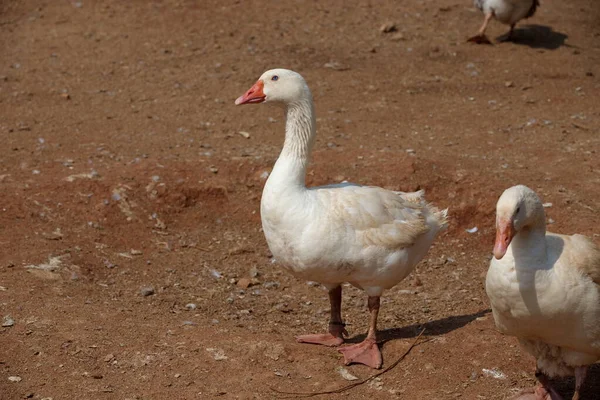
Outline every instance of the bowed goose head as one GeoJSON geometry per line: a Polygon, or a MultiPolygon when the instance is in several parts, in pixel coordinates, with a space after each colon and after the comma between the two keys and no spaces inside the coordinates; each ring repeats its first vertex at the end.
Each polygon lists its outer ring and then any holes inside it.
{"type": "Polygon", "coordinates": [[[423,199],[423,191],[412,193],[395,192],[376,187],[348,183],[307,188],[305,184],[306,170],[316,131],[316,125],[312,95],[304,79],[296,72],[280,69],[266,71],[250,89],[236,100],[236,104],[273,103],[284,106],[286,115],[285,138],[282,150],[265,184],[261,200],[261,221],[267,244],[276,261],[297,277],[322,283],[329,290],[330,310],[329,330],[324,334],[299,335],[297,342],[336,346],[343,344],[346,333],[341,313],[342,283],[347,282],[365,291],[368,296],[368,308],[371,315],[368,333],[363,342],[340,348],[346,364],[356,362],[380,369],[382,357],[377,345],[376,328],[381,293],[404,279],[424,256],[438,233],[446,227],[446,211],[440,211],[423,199]]]}
{"type": "Polygon", "coordinates": [[[518,185],[505,190],[498,201],[497,206],[496,228],[497,234],[493,252],[496,259],[502,259],[515,235],[522,231],[534,228],[545,228],[545,216],[542,203],[537,195],[534,191],[523,185],[518,185]]]}

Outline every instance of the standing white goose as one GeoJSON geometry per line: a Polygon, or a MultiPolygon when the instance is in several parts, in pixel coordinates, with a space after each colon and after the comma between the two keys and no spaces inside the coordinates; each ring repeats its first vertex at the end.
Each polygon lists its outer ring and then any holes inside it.
{"type": "Polygon", "coordinates": [[[477,35],[468,39],[470,42],[490,44],[491,43],[484,33],[490,20],[494,18],[504,24],[510,25],[510,29],[507,40],[511,40],[516,23],[521,20],[532,17],[535,13],[540,4],[538,0],[474,0],[474,5],[484,13],[484,21],[477,35]]]}
{"type": "Polygon", "coordinates": [[[543,205],[535,192],[525,186],[519,185],[507,189],[498,200],[496,224],[497,233],[492,260],[486,277],[486,291],[490,299],[496,325],[501,332],[517,337],[524,348],[536,358],[537,366],[536,375],[542,386],[522,393],[518,398],[522,400],[528,399],[553,400],[562,398],[549,384],[549,377],[575,375],[576,381],[574,400],[579,398],[580,390],[585,378],[588,366],[600,360],[600,248],[585,236],[577,235],[570,236],[547,233],[543,205]]]}
{"type": "Polygon", "coordinates": [[[409,193],[395,192],[376,187],[342,184],[309,188],[305,186],[306,169],[315,135],[315,120],[312,95],[303,77],[295,72],[283,69],[274,69],[264,73],[250,89],[236,100],[236,105],[262,102],[282,104],[286,110],[286,129],[283,149],[265,185],[261,201],[261,216],[263,229],[269,248],[277,261],[297,277],[322,283],[329,291],[331,310],[329,333],[297,336],[299,342],[337,346],[343,344],[346,333],[341,314],[341,284],[347,282],[364,290],[368,296],[368,306],[371,315],[368,335],[362,343],[340,348],[347,364],[353,362],[362,363],[374,368],[381,368],[382,359],[376,340],[376,326],[381,294],[405,278],[427,252],[435,237],[446,225],[446,211],[439,211],[422,199],[423,192],[409,193]]]}

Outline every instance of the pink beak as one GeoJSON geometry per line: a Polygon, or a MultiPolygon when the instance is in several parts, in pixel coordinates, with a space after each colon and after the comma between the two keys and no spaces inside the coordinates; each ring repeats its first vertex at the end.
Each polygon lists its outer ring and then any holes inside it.
{"type": "Polygon", "coordinates": [[[244,94],[236,99],[235,104],[238,105],[256,103],[260,103],[264,101],[266,97],[263,92],[264,86],[263,80],[259,80],[244,94]]]}
{"type": "Polygon", "coordinates": [[[507,249],[511,242],[515,234],[515,231],[511,220],[503,219],[497,220],[496,232],[496,236],[495,243],[493,251],[494,257],[499,260],[503,258],[506,253],[507,249]]]}

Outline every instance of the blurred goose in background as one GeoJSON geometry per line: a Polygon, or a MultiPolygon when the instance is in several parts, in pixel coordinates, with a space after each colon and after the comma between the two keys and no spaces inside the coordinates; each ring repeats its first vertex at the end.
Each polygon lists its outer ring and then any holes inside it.
{"type": "Polygon", "coordinates": [[[298,278],[322,283],[328,290],[331,309],[328,333],[297,336],[297,342],[337,346],[342,344],[347,334],[341,313],[342,283],[347,282],[367,292],[370,321],[367,337],[361,343],[340,348],[347,364],[355,362],[379,369],[382,364],[382,357],[377,344],[376,331],[381,294],[404,279],[427,252],[437,234],[446,227],[446,210],[440,211],[423,200],[423,192],[409,193],[391,191],[380,188],[347,183],[309,188],[305,186],[306,170],[316,131],[312,95],[303,77],[295,72],[283,69],[274,69],[264,73],[250,89],[236,100],[235,104],[272,103],[283,105],[286,113],[285,141],[279,157],[264,187],[261,202],[262,227],[270,250],[277,261],[298,278]]]}
{"type": "Polygon", "coordinates": [[[474,5],[484,13],[484,22],[479,30],[478,34],[468,39],[469,42],[491,44],[485,33],[489,21],[493,18],[504,24],[510,25],[510,30],[508,34],[507,40],[511,40],[516,23],[521,20],[532,17],[535,13],[540,4],[538,0],[474,0],[474,5]]]}
{"type": "Polygon", "coordinates": [[[525,186],[519,185],[507,189],[498,200],[496,223],[497,234],[491,263],[486,277],[486,291],[491,302],[495,324],[501,332],[517,337],[522,346],[537,359],[536,376],[540,383],[539,387],[522,392],[516,399],[523,400],[556,400],[562,398],[550,384],[549,377],[575,375],[576,385],[573,400],[579,399],[589,365],[600,360],[600,248],[588,238],[577,234],[570,236],[546,232],[545,213],[542,203],[534,191],[525,186]]]}

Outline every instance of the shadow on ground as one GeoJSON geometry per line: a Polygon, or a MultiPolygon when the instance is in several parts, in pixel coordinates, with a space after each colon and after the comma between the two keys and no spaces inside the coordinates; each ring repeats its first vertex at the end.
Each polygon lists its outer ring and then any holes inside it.
{"type": "MultiPolygon", "coordinates": [[[[518,45],[523,45],[538,49],[554,50],[564,46],[570,46],[564,42],[569,36],[560,32],[554,31],[551,27],[543,25],[526,25],[515,29],[513,32],[513,36],[510,41],[518,45]]],[[[508,33],[506,33],[496,38],[496,40],[500,42],[507,41],[508,33]]]]}
{"type": "MultiPolygon", "coordinates": [[[[378,343],[383,344],[388,341],[393,340],[411,338],[418,336],[424,329],[423,336],[436,336],[445,334],[464,326],[476,319],[486,315],[491,312],[491,309],[485,309],[472,314],[452,316],[429,322],[422,324],[416,324],[400,328],[395,328],[377,331],[377,339],[378,343]]],[[[366,334],[361,334],[345,340],[345,343],[358,343],[365,339],[366,334]]]]}

